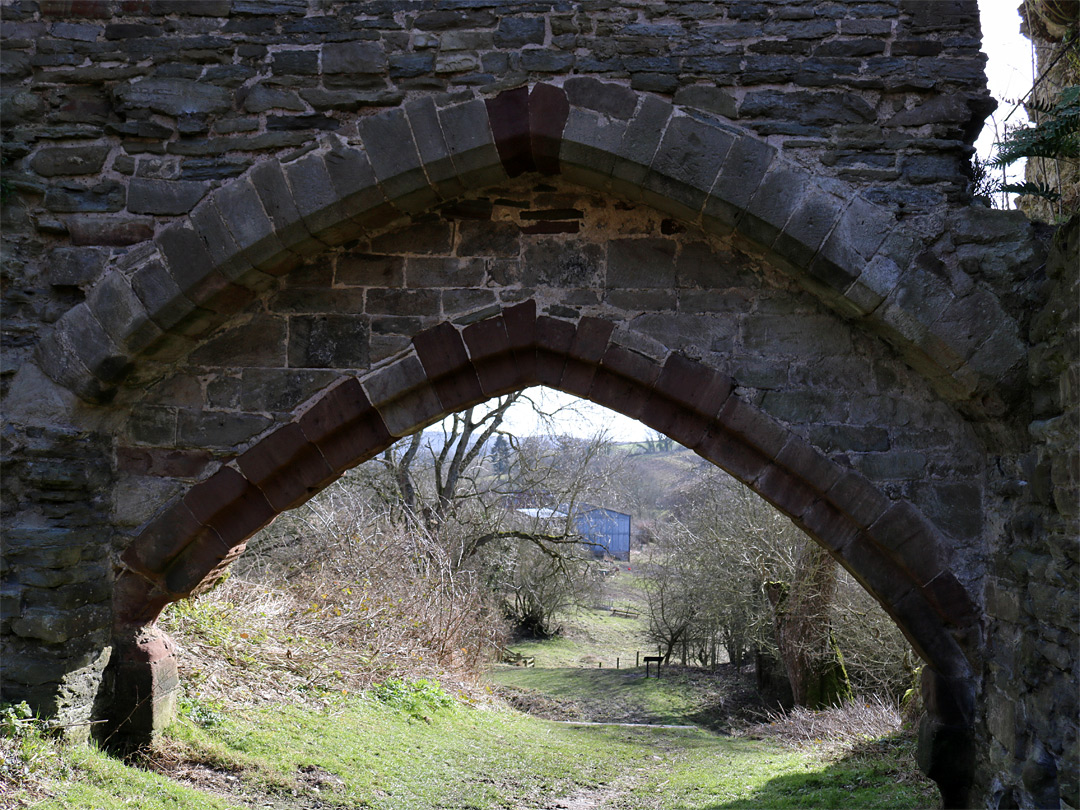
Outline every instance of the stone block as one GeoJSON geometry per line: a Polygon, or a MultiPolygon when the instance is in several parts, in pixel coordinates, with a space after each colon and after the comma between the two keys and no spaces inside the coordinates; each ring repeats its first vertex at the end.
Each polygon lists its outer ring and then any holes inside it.
{"type": "Polygon", "coordinates": [[[566,363],[567,355],[576,335],[575,325],[570,322],[540,315],[535,321],[536,355],[536,366],[537,382],[557,389],[561,382],[566,363]]]}
{"type": "Polygon", "coordinates": [[[101,276],[107,255],[104,250],[94,248],[56,247],[50,252],[46,269],[46,277],[50,286],[83,286],[91,284],[101,276]]]}
{"type": "Polygon", "coordinates": [[[194,231],[184,223],[174,223],[161,231],[155,240],[159,253],[167,264],[171,276],[184,297],[196,304],[211,311],[226,313],[232,312],[250,301],[254,297],[251,291],[232,284],[214,269],[212,259],[204,243],[194,231]]]}
{"type": "Polygon", "coordinates": [[[117,215],[113,216],[88,214],[66,217],[64,223],[69,233],[71,245],[122,246],[134,245],[152,238],[154,231],[153,220],[147,217],[133,217],[126,215],[117,215]]]}
{"type": "Polygon", "coordinates": [[[365,316],[329,314],[325,315],[296,316],[289,318],[288,349],[288,365],[293,368],[338,368],[365,369],[369,362],[369,321],[365,316]]]}
{"type": "Polygon", "coordinates": [[[424,170],[429,180],[443,199],[452,199],[463,194],[466,189],[460,180],[443,133],[434,101],[428,96],[407,103],[404,108],[424,170]]]}
{"type": "Polygon", "coordinates": [[[92,313],[115,344],[131,355],[137,354],[161,336],[162,330],[155,325],[126,278],[121,273],[111,273],[95,286],[87,298],[87,304],[92,313]]]}
{"type": "Polygon", "coordinates": [[[890,613],[904,631],[917,654],[934,669],[951,678],[965,680],[971,676],[971,666],[959,645],[945,629],[949,621],[936,612],[919,590],[913,590],[903,596],[890,601],[890,613]]]}
{"type": "Polygon", "coordinates": [[[428,183],[405,112],[399,109],[361,118],[358,124],[358,130],[376,177],[386,196],[397,207],[406,212],[424,211],[438,200],[438,196],[428,183]]]}
{"type": "Polygon", "coordinates": [[[890,212],[858,196],[847,207],[812,263],[810,269],[815,277],[838,292],[845,292],[860,275],[864,266],[882,244],[896,223],[890,212]]]}
{"type": "Polygon", "coordinates": [[[817,449],[794,434],[790,434],[784,446],[775,458],[776,462],[800,478],[812,484],[818,493],[825,493],[840,477],[844,471],[839,465],[828,458],[817,449]]]}
{"type": "Polygon", "coordinates": [[[115,581],[113,594],[114,616],[114,627],[141,627],[155,620],[166,605],[175,600],[174,596],[166,591],[163,584],[156,579],[147,579],[141,575],[125,569],[118,574],[115,581]]]}
{"type": "Polygon", "coordinates": [[[790,435],[787,428],[761,411],[735,396],[729,396],[717,416],[718,422],[729,432],[745,441],[759,452],[772,459],[782,450],[790,435]]]}
{"type": "Polygon", "coordinates": [[[812,178],[800,169],[781,164],[775,166],[762,180],[738,222],[737,227],[740,234],[761,247],[768,248],[774,243],[806,192],[813,184],[812,178]]]}
{"type": "Polygon", "coordinates": [[[117,450],[117,467],[119,471],[134,475],[144,476],[193,479],[198,477],[213,460],[213,456],[208,452],[197,450],[184,450],[163,448],[126,447],[120,446],[117,450]]]}
{"type": "Polygon", "coordinates": [[[149,78],[126,84],[119,84],[112,90],[119,112],[147,110],[175,117],[186,115],[208,115],[228,112],[231,106],[232,98],[228,89],[209,84],[178,78],[149,78]]]}
{"type": "MultiPolygon", "coordinates": [[[[330,230],[312,230],[322,241],[337,244],[353,238],[357,229],[352,223],[370,228],[377,228],[387,224],[401,215],[389,202],[376,180],[372,164],[362,150],[338,145],[324,154],[325,171],[329,178],[334,202],[324,203],[325,214],[320,217],[330,230]]],[[[323,170],[316,164],[312,164],[306,187],[309,193],[323,177],[323,170]]],[[[311,225],[310,218],[314,212],[309,212],[309,229],[311,225]]],[[[292,184],[295,191],[298,185],[292,184]]]]}
{"type": "Polygon", "coordinates": [[[676,242],[669,239],[646,238],[642,239],[616,239],[608,242],[607,288],[630,288],[634,289],[653,288],[669,289],[675,285],[675,260],[676,242]]]}
{"type": "Polygon", "coordinates": [[[249,366],[285,367],[286,360],[287,325],[284,318],[277,315],[260,314],[253,317],[245,323],[238,324],[197,348],[189,357],[189,362],[194,366],[231,368],[249,366]]]}
{"type": "Polygon", "coordinates": [[[388,430],[393,436],[405,436],[441,417],[445,412],[437,393],[428,380],[424,367],[416,356],[410,354],[380,369],[367,377],[363,382],[364,389],[373,406],[379,411],[388,430]]]}
{"type": "Polygon", "coordinates": [[[495,33],[494,44],[499,48],[517,49],[529,44],[543,45],[546,31],[545,21],[543,17],[528,17],[506,16],[501,19],[495,33]]]}
{"type": "Polygon", "coordinates": [[[627,126],[617,152],[618,158],[613,167],[612,176],[623,183],[618,187],[633,194],[632,199],[638,199],[641,193],[636,191],[647,176],[668,121],[672,113],[672,105],[653,96],[644,96],[639,108],[627,126]]]}
{"type": "Polygon", "coordinates": [[[202,411],[197,412],[185,410],[179,412],[177,430],[179,443],[183,446],[199,448],[207,448],[233,450],[270,426],[271,420],[261,415],[224,412],[202,411]]]}
{"type": "Polygon", "coordinates": [[[84,302],[71,309],[57,322],[54,333],[59,344],[74,355],[89,372],[107,385],[112,385],[122,380],[131,370],[130,358],[111,339],[84,302]]]}
{"type": "Polygon", "coordinates": [[[322,45],[322,72],[329,74],[380,74],[386,69],[386,57],[382,42],[354,41],[352,42],[328,42],[322,45]]]}
{"type": "Polygon", "coordinates": [[[707,230],[723,235],[735,226],[755,195],[767,173],[777,160],[778,154],[775,148],[762,141],[744,134],[733,141],[703,210],[704,220],[707,230]]]}
{"type": "Polygon", "coordinates": [[[756,479],[770,464],[770,460],[740,438],[736,437],[719,427],[711,427],[706,432],[698,446],[693,448],[696,453],[724,470],[743,483],[749,483],[756,479]]]}
{"type": "Polygon", "coordinates": [[[701,211],[728,152],[735,139],[730,133],[687,116],[679,116],[671,119],[651,163],[650,171],[643,181],[643,186],[665,200],[670,199],[694,213],[701,211]]]}
{"type": "Polygon", "coordinates": [[[656,381],[653,394],[643,410],[641,418],[645,423],[675,439],[688,448],[695,449],[704,437],[706,430],[711,426],[731,391],[732,385],[728,378],[701,364],[677,354],[672,354],[666,361],[656,381]]]}
{"type": "Polygon", "coordinates": [[[559,156],[562,137],[569,113],[569,104],[564,90],[549,84],[539,83],[533,86],[528,98],[528,125],[530,136],[530,149],[537,171],[543,174],[554,175],[560,172],[559,156]]]}
{"type": "Polygon", "coordinates": [[[263,208],[270,219],[280,242],[291,252],[306,257],[323,253],[325,245],[312,237],[293,197],[292,191],[280,163],[274,159],[258,162],[250,171],[247,177],[258,195],[263,208]]]}
{"type": "Polygon", "coordinates": [[[608,347],[614,324],[607,320],[591,317],[584,317],[578,322],[576,331],[567,351],[566,362],[560,383],[560,389],[584,398],[588,397],[596,369],[608,347]]]}
{"type": "Polygon", "coordinates": [[[612,344],[605,351],[599,366],[595,371],[589,393],[590,400],[636,419],[640,417],[652,392],[652,387],[661,369],[657,363],[650,358],[626,348],[612,344]]]}
{"type": "Polygon", "coordinates": [[[193,209],[189,218],[192,227],[203,242],[211,258],[212,266],[227,279],[257,292],[265,291],[275,282],[273,277],[254,268],[236,241],[221,215],[214,201],[212,197],[205,200],[193,209]]]}
{"type": "Polygon", "coordinates": [[[201,534],[214,532],[200,523],[182,502],[176,502],[149,523],[120,556],[121,561],[132,570],[151,578],[164,572],[169,565],[188,544],[197,540],[201,534]]]}
{"type": "Polygon", "coordinates": [[[981,620],[980,612],[966,588],[960,583],[952,573],[946,570],[925,584],[922,590],[928,601],[939,614],[948,618],[952,626],[961,628],[978,626],[981,620]]]}
{"type": "Polygon", "coordinates": [[[169,215],[179,215],[189,213],[209,189],[209,182],[186,180],[164,180],[140,178],[136,177],[131,180],[128,187],[127,207],[130,212],[138,214],[169,215]]]}
{"type": "Polygon", "coordinates": [[[339,375],[334,372],[309,369],[248,368],[243,371],[241,381],[240,408],[250,412],[269,412],[281,418],[290,415],[296,407],[333,382],[339,375]]]}
{"type": "Polygon", "coordinates": [[[292,263],[282,261],[287,251],[275,232],[273,224],[262,205],[257,192],[248,178],[240,177],[215,191],[212,196],[215,207],[244,257],[255,268],[274,275],[281,275],[296,264],[296,256],[292,263]]]}
{"type": "Polygon", "coordinates": [[[675,93],[673,100],[676,105],[685,106],[717,114],[729,119],[737,118],[737,102],[730,93],[718,87],[707,85],[689,85],[681,88],[675,93]]]}
{"type": "Polygon", "coordinates": [[[516,177],[527,172],[535,171],[536,167],[532,152],[529,112],[529,87],[520,87],[512,90],[507,90],[486,101],[487,115],[494,138],[494,142],[504,169],[509,177],[516,177]]]}
{"type": "Polygon", "coordinates": [[[572,181],[578,182],[588,187],[603,189],[608,185],[617,159],[617,151],[623,139],[627,125],[624,121],[610,119],[571,106],[564,131],[559,156],[562,172],[572,181]]]}
{"type": "Polygon", "coordinates": [[[24,638],[36,639],[49,644],[60,644],[84,637],[107,626],[110,618],[110,609],[104,605],[87,605],[76,609],[66,610],[46,606],[25,608],[19,617],[11,621],[11,630],[14,635],[24,638]]]}
{"type": "Polygon", "coordinates": [[[153,744],[175,717],[175,709],[180,690],[179,677],[173,643],[162,631],[154,629],[143,629],[131,637],[116,639],[107,671],[112,697],[105,716],[111,719],[101,736],[114,753],[129,753],[153,744]]]}
{"type": "Polygon", "coordinates": [[[48,177],[67,175],[92,175],[100,172],[111,149],[108,144],[91,144],[86,145],[55,147],[44,147],[35,152],[30,161],[30,166],[37,174],[48,177]]]}
{"type": "Polygon", "coordinates": [[[863,529],[869,527],[884,513],[891,503],[872,483],[855,471],[848,471],[826,491],[826,498],[844,514],[851,518],[854,523],[863,529]]]}
{"type": "Polygon", "coordinates": [[[940,547],[937,534],[932,526],[916,509],[906,502],[897,502],[886,510],[873,524],[868,531],[878,545],[889,552],[906,570],[917,585],[923,586],[940,575],[947,567],[947,562],[940,547]]]}
{"type": "Polygon", "coordinates": [[[126,189],[121,183],[113,181],[102,181],[90,186],[62,181],[51,185],[45,190],[44,206],[47,210],[57,213],[94,213],[119,212],[125,207],[126,189]]]}
{"type": "Polygon", "coordinates": [[[527,382],[520,373],[508,338],[504,318],[500,315],[483,319],[466,326],[462,331],[462,337],[468,350],[471,361],[485,396],[491,397],[518,390],[527,382]]]}
{"type": "Polygon", "coordinates": [[[477,99],[439,109],[439,119],[444,137],[462,183],[467,187],[480,188],[495,185],[505,181],[507,177],[496,145],[485,102],[477,99]]]}
{"type": "Polygon", "coordinates": [[[860,534],[860,528],[841,513],[836,507],[824,500],[815,500],[802,514],[796,522],[801,528],[815,538],[834,553],[842,555],[842,550],[860,534]]]}
{"type": "Polygon", "coordinates": [[[261,490],[273,509],[279,512],[300,505],[336,478],[336,474],[323,457],[317,446],[308,440],[298,424],[289,424],[282,427],[262,439],[238,457],[237,463],[246,478],[261,490]]]}
{"type": "Polygon", "coordinates": [[[771,464],[752,484],[753,489],[775,507],[794,520],[799,519],[815,501],[818,490],[816,482],[805,480],[793,474],[779,464],[771,464]]]}
{"type": "Polygon", "coordinates": [[[631,89],[619,84],[602,82],[592,77],[576,76],[567,79],[563,85],[568,100],[571,105],[595,111],[609,117],[622,120],[629,120],[637,108],[638,97],[631,89]]]}
{"type": "Polygon", "coordinates": [[[182,598],[196,595],[209,589],[221,578],[229,564],[237,558],[247,545],[242,541],[235,546],[228,546],[215,535],[209,535],[189,545],[181,552],[161,578],[164,587],[177,598],[182,598]]]}
{"type": "Polygon", "coordinates": [[[349,378],[327,392],[299,418],[298,423],[306,438],[316,444],[334,471],[339,473],[381,451],[393,441],[378,412],[371,404],[360,383],[354,378],[349,378]]]}
{"type": "Polygon", "coordinates": [[[486,398],[473,368],[461,334],[448,322],[418,333],[412,340],[425,371],[446,411],[451,412],[465,406],[457,403],[474,403],[482,401],[486,398]]]}
{"type": "Polygon", "coordinates": [[[217,473],[191,489],[183,498],[183,503],[199,523],[214,529],[223,544],[228,548],[233,548],[243,542],[255,531],[274,517],[276,513],[259,490],[240,473],[230,467],[222,467],[217,473]]]}
{"type": "Polygon", "coordinates": [[[808,267],[811,261],[840,217],[842,206],[840,200],[831,195],[812,187],[801,199],[774,242],[773,249],[796,267],[808,267]]]}
{"type": "Polygon", "coordinates": [[[856,537],[846,544],[840,553],[844,566],[866,589],[871,595],[890,608],[901,598],[911,593],[916,586],[899,565],[863,532],[856,537]]]}

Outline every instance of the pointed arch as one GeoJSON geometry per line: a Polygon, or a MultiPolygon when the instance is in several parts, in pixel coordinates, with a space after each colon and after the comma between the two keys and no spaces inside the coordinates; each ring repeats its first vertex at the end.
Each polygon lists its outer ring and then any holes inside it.
{"type": "Polygon", "coordinates": [[[429,97],[360,120],[355,144],[332,136],[307,153],[284,161],[266,160],[207,196],[189,215],[161,229],[152,241],[136,247],[94,287],[87,300],[66,313],[36,347],[35,362],[52,378],[90,403],[108,402],[141,358],[169,342],[203,337],[309,257],[475,189],[493,186],[524,173],[559,174],[580,185],[645,203],[715,235],[738,234],[841,316],[856,319],[891,343],[944,397],[977,410],[981,399],[1023,356],[1016,325],[997,303],[976,295],[954,300],[943,287],[947,310],[921,305],[938,283],[915,267],[919,244],[892,213],[833,181],[824,182],[786,160],[774,147],[729,122],[615,85],[601,85],[592,106],[572,105],[561,87],[539,84],[506,91],[485,101],[473,100],[440,107],[429,97]]]}

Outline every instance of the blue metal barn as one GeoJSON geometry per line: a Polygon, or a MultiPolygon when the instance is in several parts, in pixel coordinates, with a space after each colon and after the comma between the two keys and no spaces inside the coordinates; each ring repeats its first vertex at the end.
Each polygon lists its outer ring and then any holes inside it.
{"type": "Polygon", "coordinates": [[[566,503],[553,508],[541,507],[518,508],[517,512],[543,520],[565,519],[573,510],[573,529],[582,536],[583,541],[592,551],[595,557],[608,557],[629,562],[631,522],[630,515],[605,508],[584,504],[572,507],[566,503]]]}

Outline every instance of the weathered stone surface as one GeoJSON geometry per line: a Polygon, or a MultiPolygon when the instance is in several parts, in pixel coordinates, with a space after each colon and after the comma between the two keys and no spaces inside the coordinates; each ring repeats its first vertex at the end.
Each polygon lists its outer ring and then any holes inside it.
{"type": "Polygon", "coordinates": [[[167,79],[148,79],[118,86],[112,90],[120,111],[125,112],[147,109],[170,116],[199,115],[226,112],[231,106],[230,94],[226,88],[182,79],[167,79]]]}
{"type": "Polygon", "coordinates": [[[49,177],[60,175],[90,175],[98,173],[102,168],[110,150],[110,145],[94,145],[59,147],[46,147],[37,151],[31,159],[30,166],[38,174],[49,177]]]}
{"type": "Polygon", "coordinates": [[[129,185],[127,201],[127,210],[137,214],[175,215],[188,213],[208,191],[209,183],[200,181],[182,180],[155,180],[134,178],[129,185]]]}

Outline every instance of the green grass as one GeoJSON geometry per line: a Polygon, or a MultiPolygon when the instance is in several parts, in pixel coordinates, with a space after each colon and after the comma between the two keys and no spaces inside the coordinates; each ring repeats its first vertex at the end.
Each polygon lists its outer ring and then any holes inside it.
{"type": "Polygon", "coordinates": [[[215,797],[84,749],[68,751],[79,777],[57,788],[57,795],[36,808],[224,808],[237,806],[282,807],[365,807],[393,810],[548,807],[569,797],[591,796],[599,806],[623,810],[764,807],[925,807],[927,796],[899,782],[888,769],[828,762],[818,751],[785,747],[771,742],[719,736],[706,731],[569,725],[546,722],[500,708],[478,708],[457,703],[418,715],[369,698],[352,697],[323,712],[292,706],[270,706],[239,711],[211,729],[184,723],[172,727],[170,750],[191,762],[205,762],[235,777],[234,798],[215,797]],[[319,792],[305,776],[312,774],[326,775],[319,792]]]}

